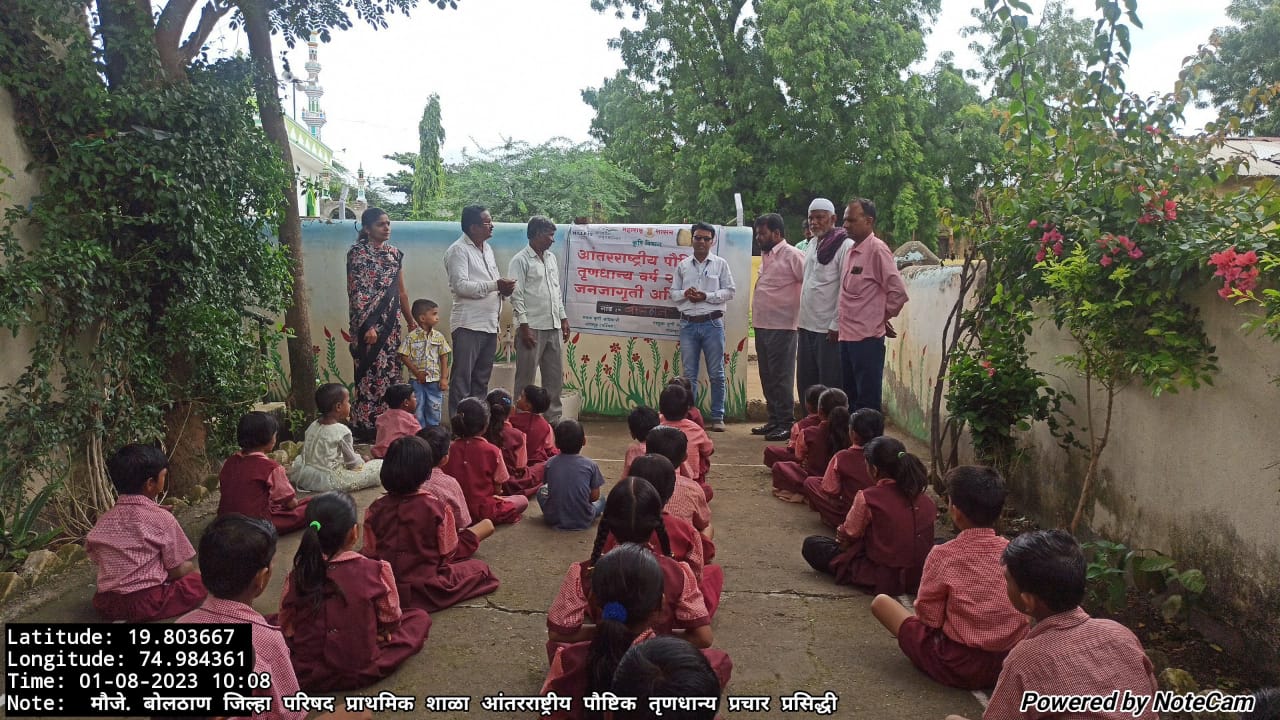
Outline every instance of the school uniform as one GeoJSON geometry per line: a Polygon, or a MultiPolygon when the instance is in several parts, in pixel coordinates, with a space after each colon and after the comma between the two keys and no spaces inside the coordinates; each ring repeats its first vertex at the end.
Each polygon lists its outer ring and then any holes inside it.
{"type": "Polygon", "coordinates": [[[529,467],[545,462],[551,457],[560,453],[554,442],[554,434],[552,426],[541,414],[529,412],[517,411],[511,415],[509,422],[511,426],[524,433],[526,439],[527,457],[527,463],[529,467]]]}
{"type": "Polygon", "coordinates": [[[298,694],[300,688],[290,658],[290,651],[278,626],[268,622],[263,616],[247,604],[210,596],[197,608],[176,620],[175,624],[246,624],[250,625],[253,651],[253,674],[267,674],[272,679],[268,687],[261,687],[250,691],[253,696],[271,698],[271,706],[267,713],[253,716],[253,720],[305,720],[306,711],[290,711],[284,707],[282,697],[298,694]]]}
{"type": "Polygon", "coordinates": [[[895,596],[905,593],[915,593],[918,588],[925,559],[933,547],[936,504],[923,492],[910,502],[897,490],[894,479],[884,478],[872,487],[858,493],[844,523],[837,528],[837,536],[851,542],[847,548],[841,548],[837,540],[822,536],[806,538],[803,554],[813,568],[834,575],[837,583],[851,585],[873,592],[895,596]]]}
{"type": "Polygon", "coordinates": [[[858,492],[874,485],[868,473],[862,446],[855,445],[834,454],[821,477],[815,475],[805,478],[803,492],[806,500],[812,509],[819,513],[822,522],[833,529],[841,524],[847,515],[858,492]]]}
{"type": "Polygon", "coordinates": [[[326,590],[319,608],[298,594],[292,573],[286,578],[279,619],[290,648],[293,666],[300,686],[306,692],[328,692],[363,688],[389,676],[406,660],[421,651],[430,629],[432,618],[422,609],[401,609],[394,576],[389,563],[368,558],[351,551],[344,551],[327,560],[326,590]],[[391,632],[390,641],[380,641],[378,633],[385,629],[391,632]]]}
{"type": "MultiPolygon", "coordinates": [[[[657,634],[669,635],[676,629],[692,629],[709,625],[711,620],[705,600],[689,565],[655,552],[664,577],[662,608],[652,626],[657,634]]],[[[564,635],[576,633],[589,618],[594,623],[599,621],[601,609],[587,597],[590,585],[587,562],[575,562],[568,568],[559,590],[548,611],[547,624],[549,631],[564,635]]],[[[548,658],[552,657],[559,643],[548,643],[548,658]]]]}
{"type": "Polygon", "coordinates": [[[705,530],[711,523],[711,512],[707,501],[698,484],[687,476],[678,473],[672,496],[664,506],[664,511],[689,522],[698,531],[705,530]]]}
{"type": "MultiPolygon", "coordinates": [[[[704,553],[710,542],[687,522],[664,511],[662,517],[672,558],[689,566],[703,595],[709,616],[713,617],[717,609],[724,586],[723,569],[719,566],[706,564],[711,560],[704,553]]],[[[648,542],[648,546],[653,553],[660,556],[663,552],[660,540],[655,530],[648,542]]],[[[601,553],[606,554],[617,545],[616,539],[610,532],[601,553]]]]}
{"type": "Polygon", "coordinates": [[[679,421],[672,421],[662,418],[661,425],[674,427],[684,432],[688,440],[686,461],[676,470],[697,481],[709,501],[713,498],[714,492],[706,482],[707,474],[711,465],[711,456],[714,452],[714,444],[704,429],[687,417],[679,421]]]}
{"type": "Polygon", "coordinates": [[[794,462],[798,460],[795,450],[797,440],[801,432],[806,428],[817,425],[821,422],[820,417],[814,413],[805,416],[792,425],[788,442],[786,446],[769,445],[764,448],[764,465],[771,468],[779,461],[789,461],[794,462]]]}
{"type": "MultiPolygon", "coordinates": [[[[553,720],[579,720],[585,717],[585,709],[580,699],[588,694],[589,676],[588,664],[590,640],[577,643],[563,644],[558,647],[551,661],[549,670],[539,694],[544,695],[553,692],[558,696],[572,697],[575,701],[570,712],[558,711],[549,716],[553,720]]],[[[707,648],[701,650],[714,671],[723,691],[731,678],[732,662],[728,655],[720,650],[707,648]]],[[[632,647],[656,636],[653,629],[646,629],[632,641],[632,647]]],[[[605,692],[607,688],[599,690],[605,692]]]]}
{"type": "Polygon", "coordinates": [[[933,548],[926,559],[914,608],[916,613],[904,622],[898,634],[898,645],[916,667],[935,680],[949,686],[972,690],[994,687],[1007,653],[1027,634],[1028,619],[1008,601],[1000,558],[1009,542],[990,528],[971,528],[961,532],[955,539],[933,548]]]}
{"type": "Polygon", "coordinates": [[[519,521],[521,515],[528,506],[528,499],[522,495],[509,495],[502,498],[495,497],[496,488],[510,479],[500,450],[481,436],[458,439],[451,445],[448,462],[442,470],[457,480],[466,498],[468,510],[473,520],[490,519],[496,524],[511,524],[519,521]]]}
{"type": "Polygon", "coordinates": [[[506,420],[502,432],[502,453],[504,462],[510,479],[503,483],[503,494],[522,495],[529,498],[536,492],[543,482],[543,474],[532,474],[528,459],[528,443],[526,435],[506,420]]]}
{"type": "Polygon", "coordinates": [[[630,469],[634,461],[638,458],[647,453],[647,445],[644,441],[633,440],[626,450],[624,455],[623,466],[620,479],[626,478],[630,473],[630,469]]]}
{"type": "Polygon", "coordinates": [[[376,435],[375,443],[370,451],[373,458],[384,458],[391,443],[399,438],[415,435],[423,428],[416,414],[398,408],[389,408],[378,416],[375,421],[376,435]]]}
{"type": "Polygon", "coordinates": [[[465,559],[474,553],[480,541],[468,528],[458,531],[454,525],[453,514],[445,504],[422,488],[407,495],[389,493],[375,500],[366,511],[362,554],[369,558],[387,561],[394,572],[396,587],[403,606],[421,608],[429,612],[436,612],[468,599],[490,593],[498,588],[499,581],[485,562],[477,559],[465,559]]]}
{"type": "Polygon", "coordinates": [[[431,474],[422,487],[429,493],[446,504],[453,513],[456,528],[468,528],[473,524],[465,496],[457,480],[443,471],[438,465],[432,469],[431,474]]]}
{"type": "Polygon", "coordinates": [[[705,421],[703,415],[697,407],[690,407],[686,414],[686,418],[693,421],[700,428],[705,429],[705,421]]]}
{"type": "Polygon", "coordinates": [[[797,461],[776,461],[771,470],[774,490],[798,495],[802,494],[805,480],[809,475],[823,475],[833,453],[831,448],[828,421],[824,421],[803,429],[798,437],[795,451],[797,461]]]}
{"type": "MultiPolygon", "coordinates": [[[[1020,710],[1023,693],[1033,691],[1048,695],[1104,696],[1116,691],[1151,698],[1158,689],[1151,662],[1144,652],[1141,643],[1130,630],[1114,621],[1092,618],[1080,607],[1046,617],[1035,624],[1023,639],[1009,652],[985,713],[983,720],[1035,720],[1062,715],[1038,711],[1033,707],[1024,712],[1020,710]]],[[[1088,720],[1134,720],[1132,713],[1118,709],[1114,712],[1073,713],[1070,717],[1088,720]]],[[[1154,720],[1159,717],[1148,704],[1138,720],[1154,720]]]]}
{"type": "Polygon", "coordinates": [[[226,459],[219,474],[220,499],[217,514],[240,513],[250,517],[269,520],[281,535],[304,528],[306,506],[310,498],[301,501],[291,510],[287,504],[296,498],[296,493],[288,479],[285,467],[260,452],[245,453],[241,451],[226,459]]]}
{"type": "Polygon", "coordinates": [[[98,568],[97,591],[93,598],[93,606],[103,618],[110,621],[145,622],[178,616],[199,606],[208,594],[197,570],[171,581],[168,576],[169,571],[194,558],[196,553],[172,512],[141,494],[124,494],[119,496],[114,506],[103,514],[86,537],[86,552],[98,568]]]}

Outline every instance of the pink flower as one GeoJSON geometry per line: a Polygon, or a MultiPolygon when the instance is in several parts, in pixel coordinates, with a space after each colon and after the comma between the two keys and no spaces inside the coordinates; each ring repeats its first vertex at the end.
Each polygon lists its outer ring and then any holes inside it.
{"type": "Polygon", "coordinates": [[[1054,243],[1052,250],[1056,257],[1061,257],[1063,250],[1063,243],[1060,241],[1054,243]]]}
{"type": "Polygon", "coordinates": [[[1256,251],[1251,250],[1243,254],[1237,255],[1235,262],[1241,266],[1247,266],[1255,264],[1258,260],[1256,251]]]}
{"type": "Polygon", "coordinates": [[[1103,256],[1100,260],[1100,264],[1104,267],[1109,267],[1112,263],[1112,258],[1109,256],[1103,256]]]}
{"type": "Polygon", "coordinates": [[[1039,223],[1037,219],[1032,219],[1028,224],[1028,229],[1034,229],[1038,227],[1039,223]]]}
{"type": "Polygon", "coordinates": [[[1164,203],[1164,213],[1166,220],[1172,220],[1176,219],[1177,215],[1176,211],[1177,207],[1177,202],[1170,200],[1164,203]]]}
{"type": "Polygon", "coordinates": [[[1133,259],[1138,259],[1143,257],[1143,253],[1141,249],[1135,246],[1128,252],[1129,257],[1133,259]]]}
{"type": "Polygon", "coordinates": [[[581,362],[584,366],[589,364],[589,356],[585,354],[581,356],[581,362]]]}
{"type": "Polygon", "coordinates": [[[612,368],[608,365],[603,365],[603,370],[606,376],[611,376],[612,372],[612,368]]]}
{"type": "Polygon", "coordinates": [[[984,359],[980,364],[981,367],[985,369],[989,377],[993,377],[996,372],[996,370],[992,363],[989,359],[984,359]]]}
{"type": "Polygon", "coordinates": [[[1153,136],[1158,136],[1162,131],[1157,127],[1153,125],[1147,125],[1144,127],[1144,131],[1153,136]]]}
{"type": "Polygon", "coordinates": [[[632,363],[639,364],[641,361],[641,357],[639,353],[633,353],[632,358],[632,363]]]}
{"type": "Polygon", "coordinates": [[[619,343],[612,343],[610,346],[610,352],[615,354],[620,353],[621,347],[619,343]]]}
{"type": "Polygon", "coordinates": [[[1234,295],[1234,291],[1229,284],[1225,285],[1217,291],[1220,297],[1224,299],[1230,299],[1234,295]]]}
{"type": "Polygon", "coordinates": [[[1042,246],[1037,253],[1035,257],[1036,262],[1043,262],[1046,258],[1046,252],[1043,246],[1042,246]]]}
{"type": "Polygon", "coordinates": [[[1143,185],[1137,185],[1137,190],[1139,193],[1144,192],[1147,190],[1147,186],[1143,185]]]}

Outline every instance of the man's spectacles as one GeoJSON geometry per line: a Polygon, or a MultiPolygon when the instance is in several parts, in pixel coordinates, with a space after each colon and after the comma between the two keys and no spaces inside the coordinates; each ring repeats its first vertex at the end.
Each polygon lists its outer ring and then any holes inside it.
{"type": "Polygon", "coordinates": [[[713,240],[715,236],[697,236],[693,236],[693,240],[698,241],[709,242],[713,240]]]}

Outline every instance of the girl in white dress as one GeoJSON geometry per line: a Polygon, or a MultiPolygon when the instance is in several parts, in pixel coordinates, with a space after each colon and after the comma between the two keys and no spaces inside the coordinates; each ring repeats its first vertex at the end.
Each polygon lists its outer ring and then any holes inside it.
{"type": "Polygon", "coordinates": [[[380,483],[381,460],[364,461],[355,451],[351,429],[342,422],[350,417],[352,408],[349,393],[345,386],[337,383],[321,385],[316,391],[315,400],[321,416],[310,425],[306,431],[302,450],[289,470],[290,479],[301,490],[320,492],[335,490],[353,491],[374,486],[380,483]]]}

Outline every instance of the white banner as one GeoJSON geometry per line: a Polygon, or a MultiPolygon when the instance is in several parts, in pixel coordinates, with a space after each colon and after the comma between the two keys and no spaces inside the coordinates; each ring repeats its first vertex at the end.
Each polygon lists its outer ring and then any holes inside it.
{"type": "MultiPolygon", "coordinates": [[[[680,315],[670,291],[676,267],[682,259],[692,254],[689,225],[573,225],[568,234],[564,281],[565,303],[571,327],[576,331],[590,334],[679,339],[680,315]]],[[[714,253],[718,253],[724,229],[717,226],[714,253]]]]}

